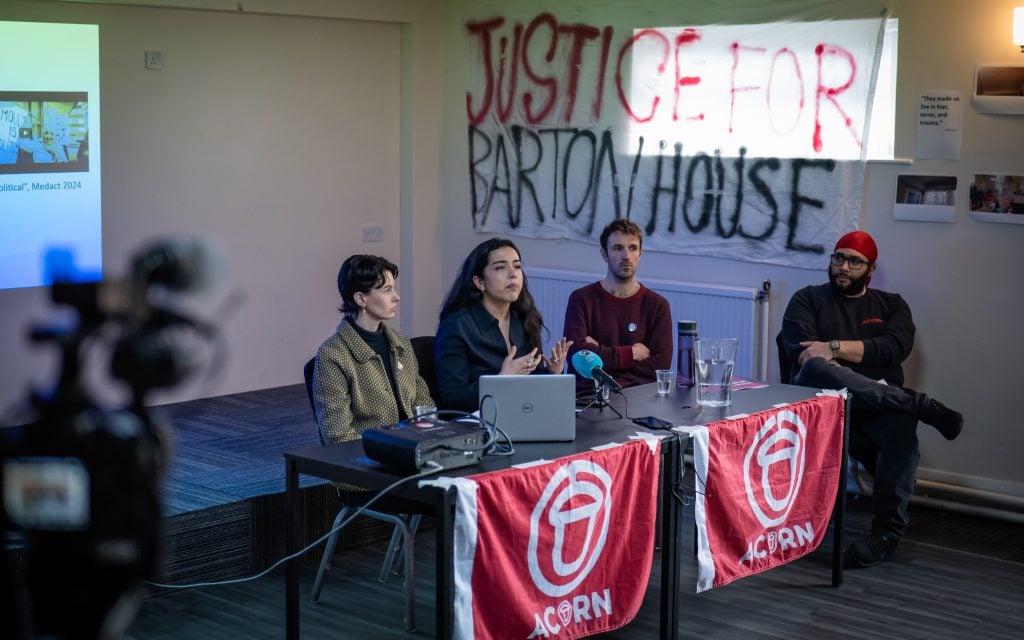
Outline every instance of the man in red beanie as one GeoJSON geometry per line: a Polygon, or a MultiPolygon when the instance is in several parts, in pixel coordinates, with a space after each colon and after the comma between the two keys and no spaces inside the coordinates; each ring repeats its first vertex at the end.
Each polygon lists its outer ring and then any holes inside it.
{"type": "Polygon", "coordinates": [[[868,288],[879,252],[873,238],[864,231],[855,231],[840,237],[830,258],[829,283],[806,287],[795,293],[784,314],[781,337],[784,356],[794,384],[831,389],[847,388],[853,397],[851,417],[850,452],[874,477],[873,497],[874,511],[871,534],[847,547],[847,560],[856,565],[871,566],[887,558],[894,550],[908,522],[907,508],[912,493],[919,455],[916,428],[919,420],[934,427],[949,441],[957,437],[963,427],[963,416],[923,393],[902,387],[904,379],[902,364],[913,348],[915,328],[909,307],[900,295],[868,288]]]}

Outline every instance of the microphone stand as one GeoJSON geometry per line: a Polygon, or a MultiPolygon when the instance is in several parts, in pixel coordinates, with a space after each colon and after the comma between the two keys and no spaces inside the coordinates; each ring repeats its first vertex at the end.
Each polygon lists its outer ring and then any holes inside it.
{"type": "Polygon", "coordinates": [[[603,411],[604,406],[610,408],[620,419],[624,419],[623,414],[618,411],[608,400],[610,394],[608,386],[595,379],[594,384],[595,388],[594,397],[577,415],[582,415],[592,408],[596,406],[599,411],[603,411]]]}

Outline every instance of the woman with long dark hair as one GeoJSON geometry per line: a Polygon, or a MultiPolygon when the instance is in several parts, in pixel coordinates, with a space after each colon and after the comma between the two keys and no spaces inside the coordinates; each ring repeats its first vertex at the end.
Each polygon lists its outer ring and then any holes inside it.
{"type": "Polygon", "coordinates": [[[390,425],[411,417],[416,405],[434,405],[425,380],[419,375],[418,364],[409,339],[382,323],[395,317],[400,298],[395,287],[398,267],[380,256],[354,255],[344,261],[338,275],[338,287],[342,300],[341,310],[344,315],[335,333],[322,344],[317,353],[313,382],[313,396],[316,416],[324,442],[331,443],[359,439],[366,428],[390,425]]]}
{"type": "Polygon", "coordinates": [[[467,257],[441,308],[435,344],[435,355],[439,402],[445,408],[473,411],[478,405],[478,378],[485,374],[518,375],[536,373],[563,373],[569,344],[563,336],[553,347],[549,356],[544,355],[541,340],[543,320],[528,289],[519,251],[512,241],[494,237],[481,243],[467,257]]]}

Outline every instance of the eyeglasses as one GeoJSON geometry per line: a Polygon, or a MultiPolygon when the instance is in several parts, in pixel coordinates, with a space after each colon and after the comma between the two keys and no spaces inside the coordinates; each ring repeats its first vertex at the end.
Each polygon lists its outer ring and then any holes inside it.
{"type": "Polygon", "coordinates": [[[860,270],[866,266],[868,262],[855,256],[847,256],[839,253],[835,253],[830,256],[830,261],[833,266],[840,267],[844,264],[844,262],[848,264],[850,269],[854,271],[860,270]]]}

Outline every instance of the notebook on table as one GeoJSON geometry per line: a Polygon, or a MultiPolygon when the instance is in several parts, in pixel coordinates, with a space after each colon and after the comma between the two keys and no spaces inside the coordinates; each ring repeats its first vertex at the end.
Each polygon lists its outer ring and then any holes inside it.
{"type": "Polygon", "coordinates": [[[479,395],[484,419],[489,420],[496,415],[496,426],[506,433],[513,442],[571,441],[575,439],[576,419],[575,407],[576,391],[575,375],[484,375],[479,378],[479,395]]]}

